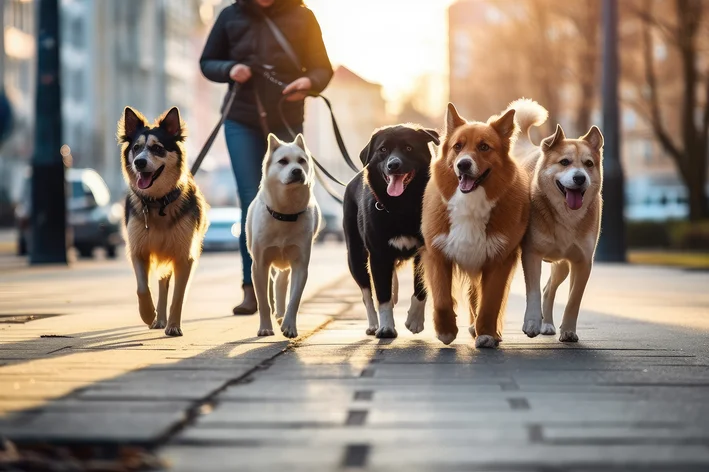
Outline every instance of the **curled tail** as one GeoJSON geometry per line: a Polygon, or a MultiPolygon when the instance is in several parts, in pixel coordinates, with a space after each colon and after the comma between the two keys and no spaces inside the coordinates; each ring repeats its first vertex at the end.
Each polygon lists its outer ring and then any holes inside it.
{"type": "Polygon", "coordinates": [[[529,132],[532,126],[540,126],[545,123],[548,117],[548,111],[534,100],[525,98],[521,98],[512,102],[507,109],[515,109],[515,121],[520,129],[520,133],[518,138],[512,149],[511,154],[518,158],[523,158],[535,150],[537,146],[532,141],[529,135],[529,132]]]}

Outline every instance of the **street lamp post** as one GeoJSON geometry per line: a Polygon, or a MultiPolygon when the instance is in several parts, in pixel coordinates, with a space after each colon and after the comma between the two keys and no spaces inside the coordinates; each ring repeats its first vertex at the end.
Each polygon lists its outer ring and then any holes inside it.
{"type": "Polygon", "coordinates": [[[32,161],[31,214],[32,235],[30,243],[30,264],[56,263],[67,264],[66,243],[66,207],[64,165],[60,151],[62,143],[62,131],[60,69],[59,0],[40,0],[38,4],[39,8],[39,21],[37,45],[38,49],[34,153],[32,161]]]}
{"type": "Polygon", "coordinates": [[[618,82],[619,71],[618,62],[618,17],[617,0],[603,0],[602,12],[603,34],[602,106],[604,143],[603,184],[603,207],[600,239],[596,255],[596,260],[610,262],[626,262],[626,250],[624,208],[625,197],[624,192],[624,179],[620,153],[618,82]]]}

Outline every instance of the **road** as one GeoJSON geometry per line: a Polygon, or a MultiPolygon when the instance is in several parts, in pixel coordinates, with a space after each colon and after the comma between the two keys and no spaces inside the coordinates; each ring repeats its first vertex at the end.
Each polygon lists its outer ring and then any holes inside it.
{"type": "MultiPolygon", "coordinates": [[[[72,269],[16,269],[0,274],[0,313],[60,315],[19,324],[0,324],[0,432],[21,444],[42,441],[67,444],[136,444],[148,447],[175,471],[268,470],[357,470],[626,471],[630,470],[705,471],[709,465],[709,272],[597,264],[591,278],[579,322],[580,343],[567,346],[550,337],[529,339],[520,332],[525,302],[521,274],[514,279],[500,350],[476,351],[466,329],[468,315],[459,313],[460,334],[450,347],[435,340],[429,315],[424,333],[412,336],[403,326],[410,293],[410,268],[401,273],[401,302],[395,313],[400,338],[381,341],[365,335],[366,322],[358,291],[347,275],[343,247],[331,243],[316,249],[306,302],[299,318],[301,338],[292,343],[281,337],[255,338],[257,318],[228,316],[238,292],[237,259],[234,255],[207,255],[198,268],[186,310],[185,337],[173,339],[141,327],[135,308],[133,276],[126,261],[81,262],[72,269]]],[[[557,313],[567,299],[560,289],[557,313]]]]}

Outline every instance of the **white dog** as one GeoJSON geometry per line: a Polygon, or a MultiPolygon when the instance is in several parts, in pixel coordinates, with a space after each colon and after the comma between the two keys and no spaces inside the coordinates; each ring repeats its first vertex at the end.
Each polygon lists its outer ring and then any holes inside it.
{"type": "Polygon", "coordinates": [[[260,317],[258,336],[274,335],[271,316],[273,310],[284,335],[289,338],[297,337],[296,317],[308,275],[308,269],[313,243],[320,226],[320,210],[312,192],[314,172],[312,158],[300,133],[292,143],[281,142],[273,133],[268,135],[268,147],[263,164],[263,174],[258,194],[248,209],[246,224],[247,247],[253,259],[252,273],[260,317]],[[290,277],[290,300],[286,311],[286,299],[290,277]],[[275,304],[272,299],[271,293],[275,294],[275,304]],[[272,278],[272,268],[277,269],[272,278]]]}

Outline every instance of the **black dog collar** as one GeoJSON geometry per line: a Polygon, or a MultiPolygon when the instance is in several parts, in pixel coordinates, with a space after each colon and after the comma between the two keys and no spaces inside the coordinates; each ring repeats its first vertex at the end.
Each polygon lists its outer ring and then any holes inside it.
{"type": "Polygon", "coordinates": [[[285,222],[296,222],[299,216],[305,213],[307,210],[302,211],[294,214],[288,214],[280,213],[275,211],[267,205],[266,206],[268,211],[274,219],[285,222]]]}
{"type": "Polygon", "coordinates": [[[175,189],[163,196],[164,197],[156,198],[142,197],[141,200],[145,209],[150,208],[159,208],[159,216],[167,216],[164,212],[165,208],[170,204],[178,199],[182,192],[182,188],[175,188],[175,189]]]}

